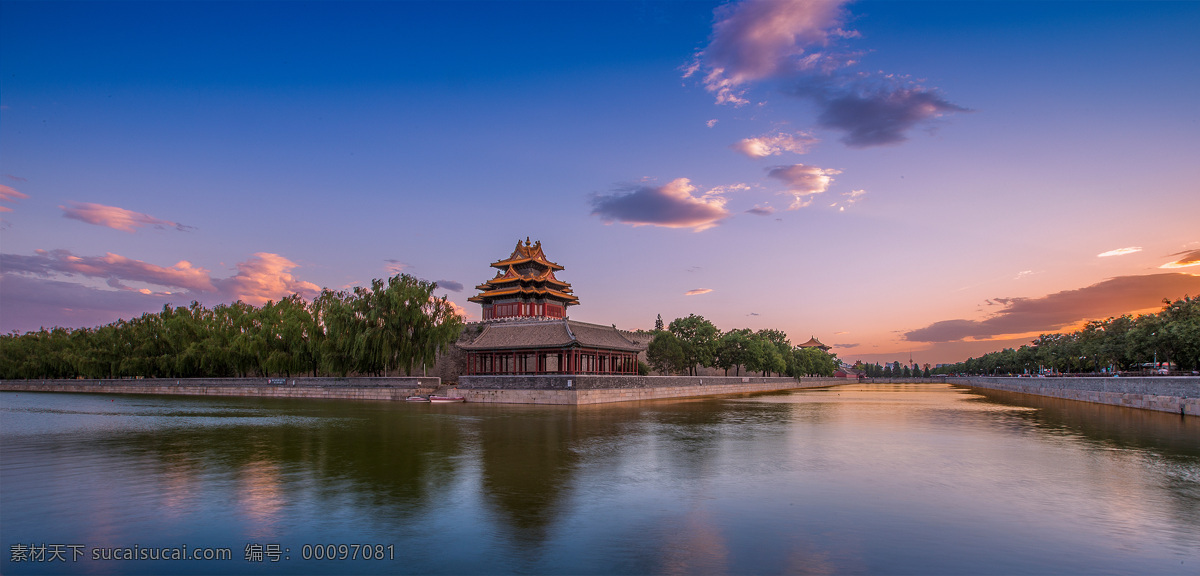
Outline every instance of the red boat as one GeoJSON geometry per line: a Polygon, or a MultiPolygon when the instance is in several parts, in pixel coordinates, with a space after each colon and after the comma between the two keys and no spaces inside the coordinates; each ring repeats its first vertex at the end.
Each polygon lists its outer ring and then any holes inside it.
{"type": "Polygon", "coordinates": [[[428,400],[433,403],[457,403],[466,402],[465,397],[458,396],[454,397],[444,396],[430,395],[428,400]]]}

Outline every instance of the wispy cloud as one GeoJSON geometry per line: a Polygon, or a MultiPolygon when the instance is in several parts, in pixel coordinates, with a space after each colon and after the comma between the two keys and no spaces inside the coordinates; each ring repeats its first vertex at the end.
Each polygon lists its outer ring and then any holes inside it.
{"type": "Polygon", "coordinates": [[[712,128],[720,121],[717,119],[711,119],[707,121],[706,122],[706,126],[710,128],[712,128]]]}
{"type": "Polygon", "coordinates": [[[836,58],[822,50],[834,37],[855,35],[840,28],[846,16],[841,1],[806,2],[802,1],[751,0],[718,7],[710,42],[687,72],[687,77],[703,69],[707,71],[703,79],[706,89],[715,94],[718,103],[740,105],[749,103],[743,96],[745,84],[767,79],[830,66],[836,58]]]}
{"type": "Polygon", "coordinates": [[[617,221],[627,223],[634,226],[651,225],[673,228],[690,228],[698,232],[715,226],[731,214],[724,207],[726,200],[720,195],[726,189],[716,188],[698,196],[694,195],[697,190],[687,178],[679,178],[661,186],[635,185],[619,189],[612,195],[594,194],[591,199],[593,209],[591,214],[599,216],[606,223],[617,221]]]}
{"type": "Polygon", "coordinates": [[[1191,250],[1170,255],[1181,257],[1169,263],[1163,264],[1160,268],[1166,269],[1190,267],[1200,265],[1200,250],[1191,250]]]}
{"type": "Polygon", "coordinates": [[[944,115],[968,110],[945,99],[937,91],[907,77],[881,73],[849,72],[850,67],[858,64],[861,54],[837,48],[843,40],[860,37],[857,32],[842,28],[849,17],[844,7],[846,1],[768,0],[746,0],[718,8],[709,45],[698,53],[696,60],[685,69],[685,77],[700,74],[705,88],[715,96],[718,103],[739,106],[749,103],[746,91],[755,84],[770,83],[782,87],[786,94],[813,102],[818,108],[817,125],[846,133],[840,141],[853,148],[894,144],[907,140],[907,131],[944,115]]]}
{"type": "Polygon", "coordinates": [[[133,281],[164,287],[200,291],[211,291],[215,290],[208,270],[193,266],[189,261],[180,261],[171,267],[163,267],[111,253],[101,256],[77,256],[66,250],[37,250],[34,255],[26,256],[11,254],[0,254],[0,262],[5,273],[13,272],[30,274],[47,278],[60,274],[68,276],[76,275],[108,280],[115,287],[125,287],[121,282],[133,281]]]}
{"type": "Polygon", "coordinates": [[[757,205],[752,208],[745,211],[747,213],[762,216],[768,216],[775,213],[776,209],[770,206],[759,206],[757,205]]]}
{"type": "Polygon", "coordinates": [[[834,202],[831,206],[836,207],[842,212],[844,212],[846,207],[857,203],[866,194],[866,190],[853,190],[849,192],[843,192],[841,195],[845,198],[840,202],[834,202]]]}
{"type": "MultiPolygon", "coordinates": [[[[20,192],[13,188],[6,185],[0,185],[0,201],[7,202],[15,202],[18,200],[30,198],[27,194],[20,192]]],[[[0,205],[0,212],[11,212],[12,208],[0,205]]]]}
{"type": "Polygon", "coordinates": [[[1054,332],[1090,319],[1101,319],[1156,308],[1164,298],[1176,299],[1185,295],[1200,293],[1200,277],[1181,273],[1160,273],[1150,275],[1117,277],[1083,288],[1059,292],[1036,298],[992,299],[1007,304],[1006,308],[984,320],[971,320],[961,319],[941,321],[905,334],[905,340],[923,342],[952,342],[966,339],[977,340],[990,339],[1006,335],[1054,332]]]}
{"type": "Polygon", "coordinates": [[[148,294],[138,291],[100,289],[72,282],[5,273],[0,276],[0,290],[3,294],[4,306],[0,308],[0,332],[36,330],[41,327],[49,328],[54,326],[75,327],[104,325],[122,318],[130,318],[159,309],[170,297],[158,293],[148,294]]]}
{"type": "Polygon", "coordinates": [[[799,132],[791,134],[780,133],[744,139],[731,146],[735,150],[752,158],[763,158],[787,152],[798,154],[806,154],[813,145],[820,141],[807,133],[799,132]]]}
{"type": "Polygon", "coordinates": [[[66,250],[38,250],[32,255],[0,254],[0,267],[6,275],[25,275],[51,279],[78,276],[101,279],[110,287],[125,291],[154,292],[147,288],[132,288],[128,283],[138,283],[168,289],[182,290],[196,298],[205,293],[227,301],[240,300],[257,305],[294,294],[312,298],[319,292],[319,287],[312,283],[297,279],[290,272],[299,266],[281,255],[269,253],[256,253],[250,258],[236,265],[236,274],[226,278],[213,278],[209,270],[195,266],[184,259],[169,267],[160,266],[110,253],[100,256],[78,256],[66,250]]]}
{"type": "Polygon", "coordinates": [[[26,182],[27,178],[17,176],[10,174],[4,174],[4,177],[13,181],[20,182],[26,182]]]}
{"type": "Polygon", "coordinates": [[[454,292],[461,292],[464,290],[464,286],[462,283],[449,280],[437,280],[436,283],[438,287],[454,292]]]}
{"type": "Polygon", "coordinates": [[[713,289],[705,288],[701,288],[697,289],[690,290],[684,293],[685,296],[690,296],[706,294],[714,291],[713,289]]]}
{"type": "Polygon", "coordinates": [[[788,166],[776,166],[768,169],[768,177],[784,182],[787,186],[787,193],[792,195],[794,199],[788,209],[793,210],[812,204],[810,196],[825,192],[833,180],[832,175],[841,174],[841,170],[831,169],[825,169],[814,166],[799,164],[788,166]]]}
{"type": "Polygon", "coordinates": [[[1142,251],[1142,247],[1127,247],[1107,251],[1096,255],[1098,257],[1109,257],[1130,254],[1142,251]]]}
{"type": "Polygon", "coordinates": [[[406,269],[410,267],[409,264],[396,259],[385,259],[386,264],[385,269],[389,274],[394,275],[402,273],[406,269]]]}
{"type": "Polygon", "coordinates": [[[69,206],[59,206],[63,211],[64,217],[92,224],[132,233],[138,228],[149,226],[160,229],[173,228],[180,231],[192,231],[193,227],[154,217],[150,215],[116,207],[92,203],[68,202],[69,206]]]}

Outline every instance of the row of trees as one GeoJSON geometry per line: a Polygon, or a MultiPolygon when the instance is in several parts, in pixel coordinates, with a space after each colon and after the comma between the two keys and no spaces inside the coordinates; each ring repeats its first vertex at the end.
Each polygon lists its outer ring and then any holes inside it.
{"type": "Polygon", "coordinates": [[[664,374],[684,373],[695,375],[697,367],[722,368],[727,376],[731,368],[739,376],[742,369],[767,375],[772,373],[797,377],[808,375],[831,376],[840,364],[835,356],[818,349],[793,347],[785,333],[778,330],[766,329],[755,332],[748,329],[733,329],[723,333],[711,322],[700,316],[693,314],[685,318],[677,318],[664,328],[660,317],[647,351],[647,359],[653,368],[664,374]]]}
{"type": "Polygon", "coordinates": [[[458,338],[463,322],[446,299],[432,296],[436,285],[404,274],[386,280],[374,279],[369,288],[357,287],[350,291],[325,290],[310,303],[296,294],[258,307],[239,301],[207,308],[194,301],[187,307],[164,306],[161,311],[95,328],[60,328],[0,336],[0,379],[40,378],[207,377],[290,376],[294,374],[329,375],[411,373],[422,364],[432,364],[439,352],[458,338]]]}
{"type": "Polygon", "coordinates": [[[881,365],[877,363],[873,364],[856,364],[855,368],[861,370],[865,376],[875,378],[911,378],[930,377],[933,373],[929,364],[925,364],[923,368],[915,363],[911,367],[902,364],[898,361],[881,365]]]}
{"type": "Polygon", "coordinates": [[[956,364],[935,369],[936,373],[1005,374],[1035,373],[1040,370],[1073,373],[1140,370],[1145,363],[1173,363],[1181,370],[1188,371],[1200,368],[1200,298],[1185,297],[1174,302],[1164,298],[1164,308],[1158,313],[1134,317],[1128,315],[1090,322],[1079,331],[1065,334],[1060,333],[1040,335],[1032,344],[1015,349],[1009,348],[956,364]]]}

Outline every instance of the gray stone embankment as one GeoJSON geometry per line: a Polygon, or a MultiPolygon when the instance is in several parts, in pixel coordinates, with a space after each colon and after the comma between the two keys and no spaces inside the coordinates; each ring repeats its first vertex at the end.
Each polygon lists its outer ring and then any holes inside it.
{"type": "Polygon", "coordinates": [[[378,400],[400,401],[413,394],[429,394],[438,388],[441,379],[412,377],[388,378],[299,378],[162,379],[70,380],[0,380],[0,390],[11,391],[85,393],[245,396],[292,398],[378,400]]]}
{"type": "Polygon", "coordinates": [[[822,387],[848,383],[845,379],[797,379],[787,377],[657,376],[547,375],[522,375],[518,376],[461,376],[452,393],[464,396],[468,402],[582,405],[617,402],[771,392],[802,388],[822,387]]]}
{"type": "Polygon", "coordinates": [[[1200,377],[1052,377],[1048,378],[1006,377],[963,377],[959,378],[947,378],[946,382],[962,386],[992,389],[1134,408],[1200,416],[1200,377]]]}
{"type": "Polygon", "coordinates": [[[438,391],[443,394],[464,396],[468,402],[574,405],[769,392],[846,384],[846,379],[803,378],[721,377],[560,375],[556,376],[483,376],[461,377],[456,387],[441,387],[439,378],[265,378],[98,380],[36,380],[0,381],[0,390],[41,392],[202,395],[401,401],[411,395],[427,395],[438,391]]]}

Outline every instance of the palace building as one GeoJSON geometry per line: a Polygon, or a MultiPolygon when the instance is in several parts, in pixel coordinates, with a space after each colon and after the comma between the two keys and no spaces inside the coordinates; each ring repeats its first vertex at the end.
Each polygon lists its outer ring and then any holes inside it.
{"type": "Polygon", "coordinates": [[[467,300],[482,304],[484,321],[508,318],[566,318],[566,307],[579,304],[578,298],[573,295],[570,284],[557,279],[554,274],[555,270],[562,271],[564,267],[548,260],[543,252],[540,241],[531,245],[528,237],[523,245],[519,239],[513,252],[508,258],[492,263],[491,267],[498,269],[495,277],[476,287],[481,293],[467,300]]]}
{"type": "Polygon", "coordinates": [[[569,320],[567,307],[580,304],[570,285],[554,276],[565,268],[547,259],[539,242],[533,243],[527,238],[523,243],[519,240],[511,256],[491,264],[497,271],[495,277],[476,287],[480,292],[468,300],[482,305],[483,322],[467,330],[477,330],[475,336],[457,345],[466,353],[465,375],[576,374],[637,374],[637,354],[645,348],[614,327],[569,320]]]}

